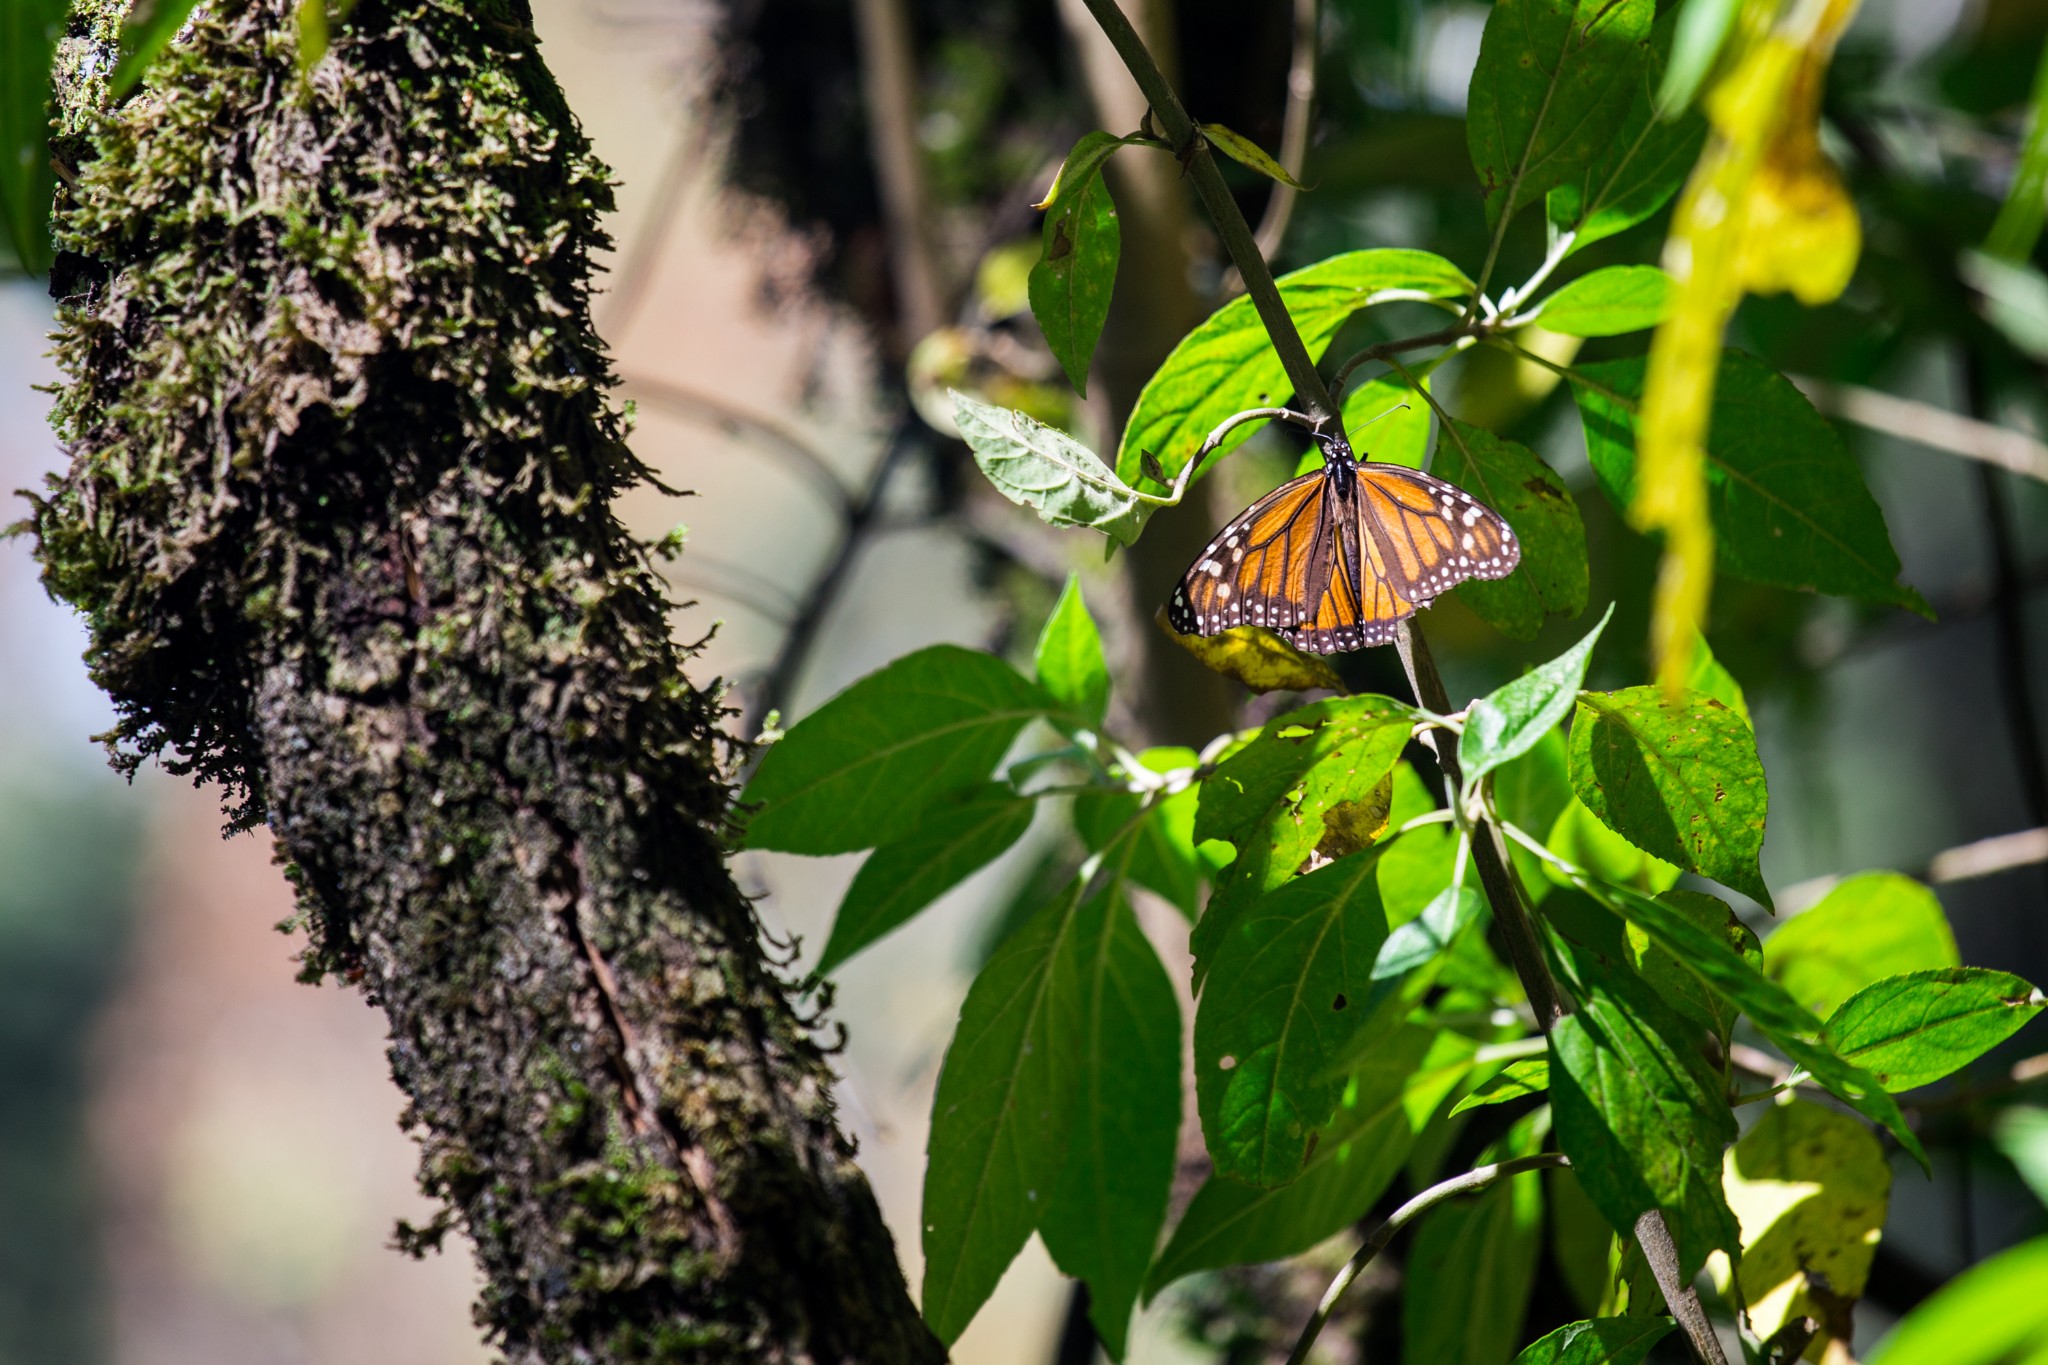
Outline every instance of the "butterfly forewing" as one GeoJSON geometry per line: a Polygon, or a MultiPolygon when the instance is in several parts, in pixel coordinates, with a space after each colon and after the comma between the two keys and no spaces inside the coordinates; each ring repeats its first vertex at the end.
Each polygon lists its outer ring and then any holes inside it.
{"type": "Polygon", "coordinates": [[[1331,442],[1323,469],[1283,484],[1228,524],[1183,577],[1169,607],[1169,621],[1180,633],[1213,634],[1247,623],[1281,630],[1299,647],[1317,653],[1332,653],[1389,643],[1402,622],[1460,581],[1505,578],[1519,563],[1520,547],[1505,520],[1453,484],[1400,465],[1352,462],[1347,446],[1331,442]]]}

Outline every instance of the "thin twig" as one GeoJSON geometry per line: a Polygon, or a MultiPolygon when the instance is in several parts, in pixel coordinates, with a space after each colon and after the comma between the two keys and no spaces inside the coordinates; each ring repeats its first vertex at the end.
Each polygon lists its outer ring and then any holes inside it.
{"type": "Polygon", "coordinates": [[[2025,433],[1932,405],[1860,386],[1837,383],[1794,374],[1790,377],[1821,412],[1849,423],[1917,444],[2008,470],[2022,476],[2048,483],[2048,443],[2025,433]]]}
{"type": "Polygon", "coordinates": [[[1483,1166],[1433,1186],[1405,1202],[1367,1235],[1360,1247],[1329,1285],[1289,1356],[1287,1365],[1303,1365],[1341,1296],[1405,1225],[1448,1199],[1485,1190],[1500,1179],[1535,1170],[1569,1167],[1570,1163],[1562,1153],[1539,1154],[1483,1166]]]}
{"type": "MultiPolygon", "coordinates": [[[[1298,181],[1303,173],[1311,126],[1316,87],[1320,21],[1319,0],[1295,0],[1292,56],[1287,79],[1287,97],[1278,160],[1289,176],[1298,181]]],[[[1270,259],[1280,249],[1300,191],[1286,182],[1276,182],[1253,238],[1262,257],[1270,259]]]]}

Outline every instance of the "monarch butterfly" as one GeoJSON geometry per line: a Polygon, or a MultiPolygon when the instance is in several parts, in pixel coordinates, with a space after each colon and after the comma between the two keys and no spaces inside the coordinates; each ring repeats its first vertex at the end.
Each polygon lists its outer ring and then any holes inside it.
{"type": "Polygon", "coordinates": [[[1401,622],[1465,579],[1504,579],[1520,562],[1520,546],[1504,518],[1449,482],[1404,466],[1358,460],[1342,438],[1321,437],[1324,467],[1291,480],[1255,501],[1222,529],[1181,578],[1168,607],[1168,623],[1180,634],[1212,635],[1247,623],[1271,628],[1310,653],[1327,654],[1390,643],[1401,622]]]}

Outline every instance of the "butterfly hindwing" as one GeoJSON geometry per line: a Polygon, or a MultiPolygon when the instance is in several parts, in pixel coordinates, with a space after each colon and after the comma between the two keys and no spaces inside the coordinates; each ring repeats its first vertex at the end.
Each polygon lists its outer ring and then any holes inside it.
{"type": "Polygon", "coordinates": [[[1222,530],[1182,578],[1168,609],[1169,622],[1178,632],[1210,635],[1247,623],[1275,628],[1304,650],[1326,654],[1390,643],[1401,622],[1461,581],[1507,577],[1519,563],[1520,548],[1507,522],[1457,486],[1401,465],[1353,462],[1347,447],[1331,441],[1323,468],[1290,481],[1255,502],[1222,530]]]}

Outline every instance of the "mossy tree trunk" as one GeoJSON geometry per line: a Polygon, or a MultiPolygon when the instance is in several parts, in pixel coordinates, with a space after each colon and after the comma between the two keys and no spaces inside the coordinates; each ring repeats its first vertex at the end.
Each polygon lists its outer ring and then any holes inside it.
{"type": "Polygon", "coordinates": [[[717,696],[690,686],[648,554],[614,519],[612,499],[648,475],[626,450],[586,297],[608,184],[540,60],[521,0],[362,0],[310,76],[299,75],[291,0],[215,0],[138,94],[110,108],[102,81],[123,2],[85,0],[61,58],[58,154],[73,182],[60,205],[60,428],[72,463],[33,515],[48,586],[89,616],[93,674],[120,707],[116,762],[130,768],[152,756],[230,791],[233,824],[268,824],[300,897],[308,973],[356,981],[390,1018],[392,1064],[442,1220],[406,1236],[422,1245],[457,1223],[473,1238],[487,1280],[478,1316],[511,1361],[917,1362],[943,1357],[908,1300],[889,1235],[832,1114],[829,1070],[722,862],[728,794],[718,767],[717,696]]]}

